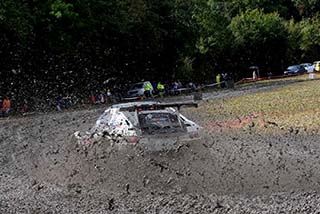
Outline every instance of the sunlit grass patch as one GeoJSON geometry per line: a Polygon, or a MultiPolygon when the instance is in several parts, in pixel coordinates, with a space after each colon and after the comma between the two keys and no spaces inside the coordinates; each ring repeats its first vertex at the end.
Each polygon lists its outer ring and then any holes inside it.
{"type": "Polygon", "coordinates": [[[195,114],[202,114],[206,117],[208,121],[214,121],[214,123],[221,123],[232,122],[250,117],[252,115],[259,115],[259,120],[276,123],[280,127],[287,128],[292,127],[315,128],[319,128],[320,124],[320,80],[316,80],[314,81],[306,81],[294,83],[262,92],[233,97],[219,99],[205,103],[197,109],[191,110],[195,114]]]}

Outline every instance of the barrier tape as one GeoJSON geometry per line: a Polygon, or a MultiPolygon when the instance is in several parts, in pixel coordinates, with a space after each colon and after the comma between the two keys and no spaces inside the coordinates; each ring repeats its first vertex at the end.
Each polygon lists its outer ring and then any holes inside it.
{"type": "Polygon", "coordinates": [[[234,84],[238,85],[236,84],[246,83],[255,82],[264,80],[277,79],[292,77],[303,75],[309,74],[307,75],[311,74],[306,72],[302,74],[298,74],[282,75],[274,76],[259,78],[254,79],[252,78],[244,78],[234,84]]]}

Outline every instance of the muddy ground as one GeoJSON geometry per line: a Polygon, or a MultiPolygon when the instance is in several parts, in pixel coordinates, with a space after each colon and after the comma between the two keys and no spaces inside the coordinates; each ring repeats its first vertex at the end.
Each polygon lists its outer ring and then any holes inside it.
{"type": "MultiPolygon", "coordinates": [[[[76,130],[87,131],[94,123],[105,108],[99,108],[91,110],[70,111],[61,113],[38,114],[31,116],[0,119],[0,213],[315,213],[320,212],[320,140],[318,131],[298,130],[285,130],[272,123],[259,124],[251,121],[236,128],[230,127],[213,126],[213,122],[204,112],[193,113],[184,108],[183,113],[203,127],[203,139],[188,143],[174,151],[158,153],[148,153],[132,145],[124,147],[108,142],[98,143],[84,147],[78,145],[72,135],[76,130]]],[[[213,100],[233,96],[238,96],[263,90],[271,90],[268,87],[217,92],[205,95],[206,101],[202,101],[199,105],[209,105],[213,100]]]]}

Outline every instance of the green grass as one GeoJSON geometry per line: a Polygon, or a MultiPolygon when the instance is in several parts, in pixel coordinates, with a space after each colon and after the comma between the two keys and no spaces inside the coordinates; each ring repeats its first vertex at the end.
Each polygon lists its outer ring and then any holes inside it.
{"type": "MultiPolygon", "coordinates": [[[[235,121],[239,118],[246,118],[252,115],[259,115],[258,119],[267,122],[273,122],[284,128],[295,127],[301,127],[309,129],[316,129],[320,127],[320,80],[310,81],[296,82],[262,92],[240,96],[220,99],[207,103],[203,103],[198,109],[190,110],[197,114],[202,114],[211,121],[218,123],[230,122],[235,121]]],[[[298,79],[302,77],[297,77],[298,79]]]]}

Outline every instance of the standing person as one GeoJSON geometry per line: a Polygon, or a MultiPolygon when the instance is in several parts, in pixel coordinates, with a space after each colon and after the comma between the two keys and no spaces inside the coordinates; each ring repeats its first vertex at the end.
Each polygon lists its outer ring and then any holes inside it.
{"type": "Polygon", "coordinates": [[[21,111],[23,114],[28,112],[29,110],[28,106],[28,102],[27,99],[24,99],[23,103],[22,104],[21,111]]]}
{"type": "Polygon", "coordinates": [[[11,102],[10,100],[6,95],[4,101],[3,99],[2,108],[2,115],[5,116],[9,114],[11,107],[11,102]]]}
{"type": "Polygon", "coordinates": [[[178,88],[179,90],[179,85],[177,81],[174,81],[173,84],[173,95],[175,95],[179,94],[178,88]]]}
{"type": "Polygon", "coordinates": [[[144,87],[145,92],[144,92],[146,97],[149,98],[147,97],[152,97],[152,91],[151,93],[152,87],[151,83],[147,82],[144,87]]]}
{"type": "MultiPolygon", "coordinates": [[[[2,109],[3,101],[1,95],[0,98],[0,106],[2,109]]],[[[0,117],[2,117],[3,116],[2,111],[1,109],[0,113],[0,117]]]]}
{"type": "Polygon", "coordinates": [[[105,100],[109,103],[113,102],[112,101],[111,94],[112,96],[111,91],[108,87],[106,93],[106,99],[108,100],[105,100]]]}
{"type": "Polygon", "coordinates": [[[162,98],[164,95],[165,87],[161,82],[160,80],[157,85],[157,89],[159,93],[159,96],[162,98]]]}
{"type": "Polygon", "coordinates": [[[63,108],[64,110],[64,105],[65,107],[64,102],[62,95],[59,95],[56,99],[56,107],[58,111],[62,111],[63,108]]]}
{"type": "Polygon", "coordinates": [[[227,72],[223,72],[225,73],[222,73],[223,82],[222,86],[223,88],[227,88],[228,86],[227,82],[228,76],[227,72]]]}
{"type": "Polygon", "coordinates": [[[256,80],[257,77],[256,70],[253,70],[253,80],[256,80]]]}
{"type": "Polygon", "coordinates": [[[90,95],[90,102],[93,106],[96,102],[96,99],[93,93],[90,95]]]}
{"type": "Polygon", "coordinates": [[[216,79],[217,87],[220,88],[221,86],[220,84],[221,80],[221,75],[219,74],[216,75],[216,79]]]}
{"type": "Polygon", "coordinates": [[[193,82],[189,82],[188,86],[191,90],[192,92],[196,91],[196,86],[193,82]]]}
{"type": "Polygon", "coordinates": [[[151,84],[153,89],[156,89],[157,88],[157,84],[156,81],[152,81],[151,84]]]}
{"type": "Polygon", "coordinates": [[[105,97],[103,92],[100,92],[98,95],[98,101],[100,104],[104,104],[105,102],[105,97]]]}
{"type": "Polygon", "coordinates": [[[233,73],[232,72],[228,72],[227,79],[228,84],[228,88],[234,88],[234,84],[233,73]]]}

